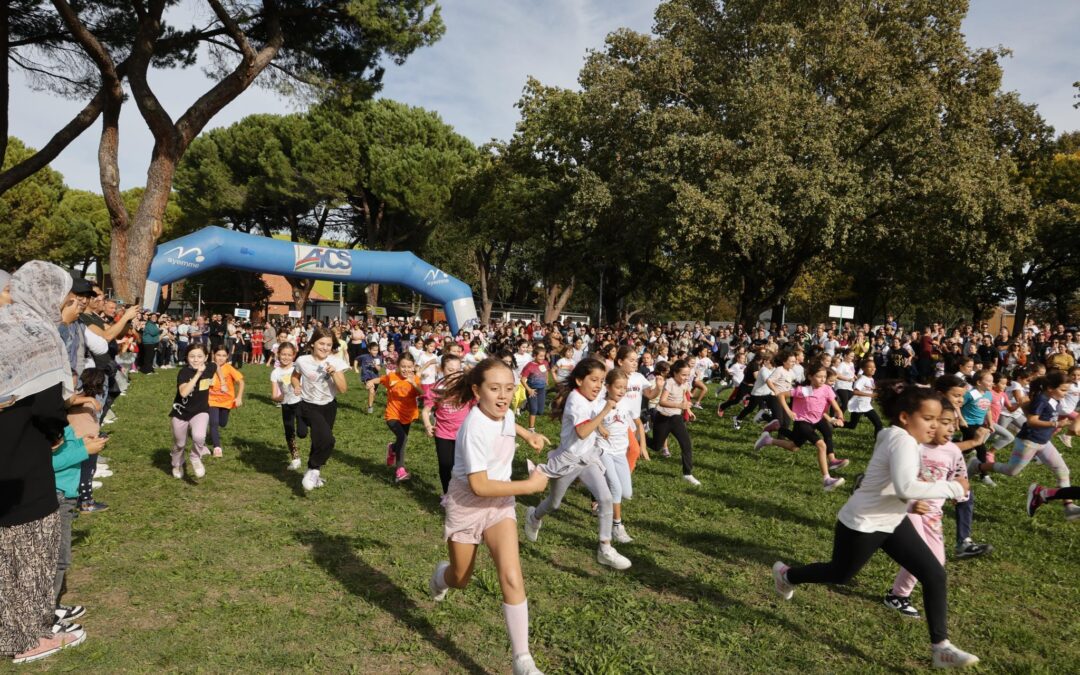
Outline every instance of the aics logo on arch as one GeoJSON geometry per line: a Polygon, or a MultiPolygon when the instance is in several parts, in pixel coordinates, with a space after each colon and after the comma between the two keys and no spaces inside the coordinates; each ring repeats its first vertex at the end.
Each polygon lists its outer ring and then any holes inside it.
{"type": "Polygon", "coordinates": [[[331,248],[294,244],[295,261],[294,266],[294,271],[312,272],[330,275],[347,275],[351,273],[352,267],[351,251],[331,248]]]}

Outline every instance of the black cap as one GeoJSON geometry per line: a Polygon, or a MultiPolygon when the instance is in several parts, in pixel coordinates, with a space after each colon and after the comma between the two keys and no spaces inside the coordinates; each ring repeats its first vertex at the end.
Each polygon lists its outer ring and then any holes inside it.
{"type": "Polygon", "coordinates": [[[93,289],[93,284],[83,277],[73,275],[73,283],[70,292],[78,296],[87,296],[92,297],[96,295],[93,289]]]}

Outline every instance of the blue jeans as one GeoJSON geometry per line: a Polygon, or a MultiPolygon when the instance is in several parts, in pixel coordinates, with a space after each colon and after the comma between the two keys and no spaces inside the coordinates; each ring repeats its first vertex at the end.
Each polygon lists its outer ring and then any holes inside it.
{"type": "Polygon", "coordinates": [[[546,399],[546,387],[541,387],[537,388],[533,387],[534,394],[527,399],[527,409],[529,414],[534,415],[542,415],[544,411],[546,399]]]}

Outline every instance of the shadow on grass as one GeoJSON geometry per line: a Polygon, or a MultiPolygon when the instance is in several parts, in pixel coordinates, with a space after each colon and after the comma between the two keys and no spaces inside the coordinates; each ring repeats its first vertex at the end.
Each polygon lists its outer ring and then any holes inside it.
{"type": "Polygon", "coordinates": [[[261,393],[249,392],[245,392],[245,398],[249,400],[258,401],[267,405],[276,407],[278,403],[274,401],[270,396],[261,393]]]}
{"type": "Polygon", "coordinates": [[[418,633],[435,648],[441,651],[469,673],[487,673],[485,669],[447,637],[439,633],[426,617],[427,611],[408,598],[404,591],[386,575],[363,560],[356,550],[366,547],[379,546],[379,542],[364,539],[328,534],[319,530],[305,530],[293,533],[299,543],[310,547],[313,560],[324,570],[339,581],[351,594],[379,607],[418,633]]]}
{"type": "Polygon", "coordinates": [[[633,526],[646,529],[673,542],[677,542],[685,547],[696,550],[706,555],[733,563],[756,564],[771,566],[776,560],[785,560],[793,558],[790,553],[758,544],[752,541],[729,536],[716,532],[692,532],[679,530],[668,523],[644,518],[635,518],[632,522],[633,526]]]}
{"type": "Polygon", "coordinates": [[[238,450],[237,456],[240,461],[259,472],[270,476],[280,481],[292,490],[295,495],[302,497],[306,495],[301,482],[303,473],[289,469],[287,465],[288,451],[284,446],[273,446],[263,442],[246,438],[237,438],[235,442],[238,450]]]}
{"type": "Polygon", "coordinates": [[[722,502],[729,507],[738,509],[758,517],[767,519],[776,518],[797,523],[810,528],[817,529],[832,530],[833,523],[818,519],[812,518],[797,512],[788,507],[759,498],[745,498],[713,491],[701,491],[699,495],[722,502]]]}
{"type": "MultiPolygon", "coordinates": [[[[410,479],[401,483],[397,483],[396,487],[406,492],[422,507],[430,513],[442,516],[441,497],[441,484],[430,482],[413,473],[410,479]]],[[[336,450],[331,461],[339,461],[360,470],[364,474],[374,477],[384,477],[390,485],[394,485],[390,467],[362,456],[353,455],[336,450]]]]}

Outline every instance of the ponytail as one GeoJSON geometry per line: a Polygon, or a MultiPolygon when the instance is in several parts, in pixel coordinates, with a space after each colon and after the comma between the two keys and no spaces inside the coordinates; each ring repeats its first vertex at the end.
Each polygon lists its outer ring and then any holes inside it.
{"type": "Polygon", "coordinates": [[[1063,371],[1055,370],[1042,377],[1034,379],[1030,384],[1030,398],[1023,407],[1025,414],[1029,415],[1033,415],[1040,402],[1039,400],[1040,396],[1048,396],[1047,392],[1063,385],[1067,380],[1066,374],[1063,371]]]}
{"type": "Polygon", "coordinates": [[[925,401],[941,401],[941,394],[933,389],[908,384],[902,381],[895,380],[882,383],[878,386],[879,396],[879,402],[886,417],[894,424],[899,420],[900,414],[905,413],[911,415],[918,411],[925,401]]]}

